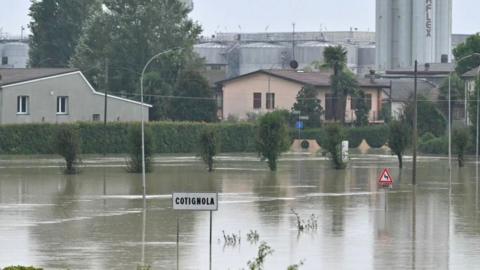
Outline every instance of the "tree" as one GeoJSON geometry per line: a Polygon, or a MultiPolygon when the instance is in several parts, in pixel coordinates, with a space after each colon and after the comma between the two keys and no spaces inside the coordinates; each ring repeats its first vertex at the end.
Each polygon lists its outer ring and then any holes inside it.
{"type": "Polygon", "coordinates": [[[330,154],[335,169],[344,169],[346,166],[342,159],[341,146],[342,142],[346,137],[345,131],[341,125],[337,124],[329,124],[326,128],[325,132],[326,132],[325,140],[324,144],[326,149],[330,154]]]}
{"type": "Polygon", "coordinates": [[[80,145],[81,143],[80,136],[78,131],[75,127],[71,125],[64,124],[59,126],[55,139],[56,152],[64,158],[66,163],[65,174],[74,174],[78,173],[77,166],[79,162],[79,155],[81,151],[80,145]]]}
{"type": "Polygon", "coordinates": [[[364,91],[359,89],[359,90],[355,92],[352,96],[352,100],[355,113],[356,117],[354,124],[358,127],[366,126],[369,123],[368,116],[370,109],[367,105],[365,92],[364,91]]]}
{"type": "MultiPolygon", "coordinates": [[[[201,31],[201,27],[190,19],[188,17],[189,10],[178,0],[104,0],[104,8],[97,10],[85,26],[84,31],[71,62],[72,66],[85,70],[85,74],[94,87],[102,86],[103,81],[108,81],[108,88],[117,95],[133,97],[138,100],[140,75],[147,61],[156,54],[177,48],[156,58],[149,66],[146,72],[144,84],[147,103],[164,105],[165,100],[164,96],[176,95],[175,91],[178,77],[182,70],[199,63],[193,51],[193,46],[201,31]],[[108,61],[108,79],[104,66],[108,61]]],[[[165,111],[160,110],[152,112],[153,120],[165,118],[165,111]]]]}
{"type": "MultiPolygon", "coordinates": [[[[129,140],[129,159],[127,162],[127,171],[133,173],[142,173],[142,141],[141,126],[137,124],[130,127],[128,136],[129,140]]],[[[144,156],[145,164],[145,172],[151,172],[153,167],[152,165],[153,161],[153,135],[150,129],[146,126],[144,129],[144,146],[145,158],[144,156]]]]}
{"type": "Polygon", "coordinates": [[[345,72],[341,71],[337,76],[333,75],[331,79],[332,83],[331,83],[334,94],[335,114],[335,120],[340,120],[341,124],[345,122],[346,101],[348,95],[352,95],[359,91],[358,83],[355,78],[353,74],[349,72],[345,72]]]}
{"type": "Polygon", "coordinates": [[[83,28],[85,21],[89,18],[92,9],[98,9],[100,6],[100,0],[46,0],[40,1],[36,0],[32,0],[29,14],[32,19],[29,25],[32,33],[29,40],[30,44],[29,56],[30,58],[30,66],[35,67],[64,67],[68,66],[69,61],[74,52],[83,28]]]}
{"type": "Polygon", "coordinates": [[[264,115],[259,119],[257,131],[257,135],[256,148],[262,159],[267,159],[269,167],[271,171],[275,171],[277,167],[277,160],[281,153],[288,150],[290,142],[287,124],[284,113],[278,112],[272,112],[264,115]]]}
{"type": "Polygon", "coordinates": [[[470,70],[480,65],[480,55],[471,55],[475,53],[480,53],[480,33],[477,34],[469,36],[465,41],[465,42],[458,45],[453,50],[453,54],[456,60],[457,65],[456,66],[456,72],[461,75],[470,70]],[[470,55],[473,57],[466,57],[470,55]]]}
{"type": "Polygon", "coordinates": [[[208,122],[217,121],[217,108],[216,101],[214,98],[214,94],[207,81],[199,72],[191,70],[181,72],[176,87],[176,96],[183,97],[185,98],[177,98],[172,100],[169,114],[171,119],[176,120],[203,121],[208,122]],[[194,96],[194,99],[189,98],[194,96]]]}
{"type": "Polygon", "coordinates": [[[392,152],[397,156],[399,163],[399,168],[403,168],[403,156],[410,142],[411,133],[410,129],[408,125],[405,121],[397,120],[392,120],[389,124],[389,132],[388,145],[392,152]]]}
{"type": "Polygon", "coordinates": [[[464,165],[464,154],[470,140],[470,136],[469,131],[467,128],[463,128],[459,129],[454,129],[453,131],[452,138],[453,144],[457,153],[459,167],[463,167],[464,165]]]}
{"type": "MultiPolygon", "coordinates": [[[[421,95],[417,95],[417,122],[418,132],[419,136],[420,136],[427,132],[431,132],[433,134],[437,137],[442,135],[446,132],[447,121],[439,110],[432,101],[430,101],[425,97],[421,95]]],[[[408,124],[410,128],[413,128],[414,106],[413,97],[412,95],[404,105],[404,113],[402,117],[408,124]]]]}
{"type": "Polygon", "coordinates": [[[325,63],[328,67],[332,68],[334,72],[334,76],[336,76],[343,70],[346,65],[347,61],[347,51],[343,46],[339,45],[337,46],[330,46],[326,48],[325,49],[323,53],[325,63]]]}
{"type": "Polygon", "coordinates": [[[340,119],[342,123],[344,122],[345,108],[346,101],[346,97],[341,96],[342,91],[346,89],[341,89],[342,85],[349,83],[346,80],[338,78],[346,65],[347,59],[347,50],[340,45],[336,46],[330,46],[326,48],[323,53],[325,65],[333,69],[333,74],[331,78],[332,83],[331,83],[334,96],[333,108],[334,112],[334,120],[340,119]],[[343,118],[341,118],[341,113],[343,109],[343,118]]]}
{"type": "Polygon", "coordinates": [[[202,159],[208,166],[208,170],[209,172],[213,171],[213,164],[214,162],[213,157],[217,154],[219,146],[218,141],[218,137],[216,132],[212,127],[208,127],[205,131],[203,131],[200,137],[199,143],[200,149],[200,155],[202,159]]]}
{"type": "MultiPolygon", "coordinates": [[[[464,104],[465,94],[465,83],[456,73],[452,73],[450,77],[450,96],[451,104],[452,108],[454,108],[464,104]]],[[[440,87],[440,93],[439,98],[442,110],[444,114],[448,116],[448,102],[449,80],[447,77],[442,83],[440,87]]],[[[453,109],[450,113],[453,114],[453,109]]]]}
{"type": "Polygon", "coordinates": [[[323,109],[321,106],[320,99],[317,98],[318,94],[318,89],[312,86],[304,86],[298,93],[296,99],[297,100],[292,107],[292,111],[300,111],[303,116],[308,116],[308,120],[305,121],[305,127],[312,128],[321,126],[321,116],[323,113],[323,109]]]}

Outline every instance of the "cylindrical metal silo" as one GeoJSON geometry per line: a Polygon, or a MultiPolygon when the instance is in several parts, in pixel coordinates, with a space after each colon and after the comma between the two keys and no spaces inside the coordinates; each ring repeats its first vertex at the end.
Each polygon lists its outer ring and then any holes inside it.
{"type": "Polygon", "coordinates": [[[324,49],[329,46],[334,46],[330,43],[313,41],[311,42],[307,42],[300,44],[296,45],[295,50],[295,59],[298,63],[300,69],[311,65],[315,61],[323,62],[324,57],[323,56],[324,49]]]}
{"type": "Polygon", "coordinates": [[[194,45],[194,51],[201,57],[205,59],[205,63],[208,64],[213,64],[224,65],[227,63],[225,58],[225,54],[227,47],[227,46],[222,44],[216,43],[201,43],[203,44],[198,44],[194,45]]]}
{"type": "Polygon", "coordinates": [[[436,24],[435,33],[436,31],[435,39],[436,47],[435,58],[435,62],[441,62],[441,57],[443,54],[448,55],[449,62],[451,59],[451,52],[452,20],[452,0],[436,0],[436,14],[435,18],[436,24]]]}
{"type": "Polygon", "coordinates": [[[239,67],[239,71],[240,75],[251,72],[261,69],[275,69],[288,68],[288,64],[290,60],[290,54],[291,48],[286,46],[276,44],[268,43],[250,43],[248,44],[243,44],[240,46],[239,67]]]}
{"type": "Polygon", "coordinates": [[[412,2],[403,0],[393,0],[392,5],[392,33],[391,68],[396,68],[407,67],[411,65],[411,42],[412,38],[411,36],[412,22],[411,18],[412,8],[412,2]]]}
{"type": "Polygon", "coordinates": [[[7,43],[3,45],[2,56],[7,58],[8,64],[5,66],[12,68],[26,68],[28,62],[29,56],[28,54],[29,48],[27,44],[19,42],[10,42],[12,43],[7,43]]]}
{"type": "Polygon", "coordinates": [[[392,22],[391,18],[392,0],[376,0],[376,43],[377,47],[376,54],[376,63],[377,69],[382,70],[391,69],[391,54],[392,22]]]}
{"type": "Polygon", "coordinates": [[[359,47],[357,52],[358,60],[358,70],[357,74],[361,76],[361,75],[366,74],[368,73],[370,69],[375,69],[375,59],[376,49],[374,45],[369,45],[371,46],[363,46],[359,47]]]}

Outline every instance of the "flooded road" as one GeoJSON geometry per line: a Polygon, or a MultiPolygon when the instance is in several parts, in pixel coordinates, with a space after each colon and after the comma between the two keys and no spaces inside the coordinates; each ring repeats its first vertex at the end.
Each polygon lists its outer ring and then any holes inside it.
{"type": "Polygon", "coordinates": [[[0,267],[16,264],[33,265],[49,269],[134,269],[143,261],[154,269],[177,269],[176,230],[178,217],[180,226],[179,269],[209,269],[209,212],[173,211],[170,193],[175,192],[219,192],[219,210],[213,213],[213,234],[212,255],[213,269],[247,269],[247,261],[254,259],[260,242],[264,241],[275,251],[265,260],[265,269],[287,269],[288,265],[305,262],[301,269],[467,269],[480,265],[480,233],[478,193],[475,164],[467,162],[466,167],[459,170],[455,164],[452,173],[452,191],[450,195],[448,163],[447,159],[419,158],[416,189],[411,186],[411,162],[407,158],[405,170],[399,171],[394,156],[353,155],[348,169],[340,171],[333,170],[329,161],[319,156],[287,155],[280,161],[277,173],[272,173],[254,156],[220,156],[213,173],[208,173],[201,162],[190,156],[157,158],[154,172],[147,175],[147,191],[146,212],[143,208],[141,175],[126,173],[122,166],[123,158],[112,158],[100,165],[96,159],[85,159],[86,166],[80,175],[63,176],[56,160],[47,158],[34,160],[14,159],[0,162],[0,267]],[[302,232],[298,231],[295,217],[291,208],[306,220],[313,214],[317,217],[318,228],[302,232]],[[387,193],[376,185],[383,168],[390,168],[395,184],[387,193]],[[223,232],[227,234],[241,234],[241,243],[234,246],[224,244],[223,232]],[[252,229],[259,233],[259,243],[248,242],[246,235],[252,229]]]}

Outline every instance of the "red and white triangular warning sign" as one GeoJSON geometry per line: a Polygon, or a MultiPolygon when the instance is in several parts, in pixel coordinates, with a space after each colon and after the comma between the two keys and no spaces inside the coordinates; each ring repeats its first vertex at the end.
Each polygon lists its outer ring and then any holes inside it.
{"type": "Polygon", "coordinates": [[[387,168],[385,168],[380,176],[378,183],[382,185],[392,185],[393,183],[393,178],[391,177],[389,172],[387,168]]]}

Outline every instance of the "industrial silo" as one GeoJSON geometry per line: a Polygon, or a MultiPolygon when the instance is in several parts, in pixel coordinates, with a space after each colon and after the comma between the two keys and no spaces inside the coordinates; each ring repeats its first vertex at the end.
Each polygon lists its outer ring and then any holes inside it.
{"type": "Polygon", "coordinates": [[[361,75],[368,74],[369,70],[374,69],[375,69],[375,63],[376,49],[374,45],[365,45],[367,46],[362,46],[358,47],[357,53],[358,61],[358,75],[363,76],[361,75]]]}
{"type": "Polygon", "coordinates": [[[287,46],[270,43],[250,43],[246,44],[242,44],[240,47],[239,62],[239,71],[240,75],[251,72],[261,69],[277,69],[288,68],[291,57],[291,48],[287,46]]]}
{"type": "Polygon", "coordinates": [[[221,44],[217,43],[205,43],[201,44],[198,44],[194,45],[194,51],[202,58],[204,58],[206,64],[209,65],[215,64],[220,65],[226,65],[227,63],[225,57],[225,52],[228,46],[226,45],[221,44]]]}
{"type": "Polygon", "coordinates": [[[15,68],[26,68],[28,62],[29,56],[28,54],[29,48],[27,44],[19,42],[12,42],[3,44],[3,48],[1,53],[2,63],[2,67],[15,68]]]}
{"type": "Polygon", "coordinates": [[[307,42],[299,44],[295,46],[295,60],[298,62],[300,70],[301,69],[311,65],[313,61],[317,61],[323,63],[324,60],[323,53],[326,47],[335,45],[328,43],[324,42],[312,41],[311,42],[307,42]]]}

